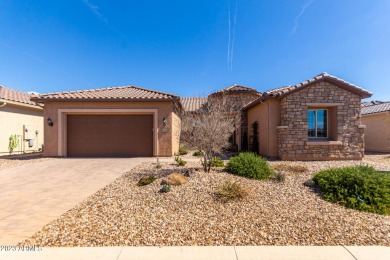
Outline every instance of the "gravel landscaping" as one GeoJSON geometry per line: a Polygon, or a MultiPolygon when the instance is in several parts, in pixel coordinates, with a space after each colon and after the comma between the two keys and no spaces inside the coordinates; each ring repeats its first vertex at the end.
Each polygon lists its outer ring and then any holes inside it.
{"type": "Polygon", "coordinates": [[[20,159],[2,159],[0,156],[0,170],[2,169],[15,167],[27,164],[29,164],[44,161],[53,159],[51,158],[33,157],[28,157],[20,159]]]}
{"type": "Polygon", "coordinates": [[[368,155],[364,161],[292,162],[270,161],[271,165],[290,165],[305,166],[310,171],[302,173],[287,172],[285,182],[278,182],[274,180],[258,181],[235,176],[218,169],[210,173],[195,171],[191,174],[186,184],[172,187],[170,192],[160,193],[162,177],[174,172],[182,172],[188,168],[201,168],[198,160],[190,160],[185,167],[180,168],[175,165],[173,159],[169,163],[166,159],[161,162],[162,168],[157,171],[153,163],[145,163],[130,171],[64,214],[58,219],[48,224],[30,238],[22,242],[21,245],[62,246],[168,246],[201,245],[381,245],[390,246],[390,217],[357,211],[324,201],[318,195],[302,184],[316,171],[327,168],[368,163],[379,170],[390,171],[390,159],[385,159],[388,155],[368,155]],[[247,192],[245,199],[224,203],[216,199],[215,190],[225,180],[238,181],[247,192]],[[151,175],[157,178],[153,183],[145,186],[137,186],[138,179],[151,175]]]}

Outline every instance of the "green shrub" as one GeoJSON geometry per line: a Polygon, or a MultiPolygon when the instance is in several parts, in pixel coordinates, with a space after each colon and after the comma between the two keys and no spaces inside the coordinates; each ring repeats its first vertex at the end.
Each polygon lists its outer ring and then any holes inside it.
{"type": "Polygon", "coordinates": [[[284,172],[280,171],[274,171],[274,176],[277,181],[281,182],[285,182],[285,180],[286,176],[284,172]]]}
{"type": "Polygon", "coordinates": [[[243,152],[234,157],[229,160],[227,167],[228,172],[238,175],[250,178],[259,179],[269,179],[273,172],[268,163],[267,160],[253,153],[247,152],[243,152]]]}
{"type": "Polygon", "coordinates": [[[227,179],[224,183],[217,187],[215,194],[217,198],[223,202],[226,202],[232,200],[240,199],[244,198],[247,194],[246,190],[242,187],[239,183],[228,180],[227,179]]]}
{"type": "Polygon", "coordinates": [[[137,186],[144,186],[149,184],[155,181],[156,179],[156,178],[152,176],[147,176],[149,177],[143,177],[138,181],[137,186]]]}
{"type": "Polygon", "coordinates": [[[166,193],[170,191],[171,189],[171,185],[169,184],[164,184],[161,189],[160,192],[162,193],[166,193]]]}
{"type": "Polygon", "coordinates": [[[335,203],[339,203],[349,208],[357,209],[363,211],[371,212],[388,215],[390,214],[390,174],[378,172],[372,166],[364,166],[359,166],[339,168],[334,168],[318,172],[313,179],[314,181],[320,188],[323,198],[328,201],[335,203]]]}
{"type": "Polygon", "coordinates": [[[188,154],[189,150],[185,147],[181,145],[180,144],[179,151],[179,155],[184,155],[188,154]]]}
{"type": "Polygon", "coordinates": [[[203,156],[203,153],[200,151],[196,151],[192,154],[194,155],[192,156],[199,157],[203,156]]]}
{"type": "Polygon", "coordinates": [[[217,157],[213,157],[211,161],[211,167],[223,167],[225,166],[223,160],[221,158],[217,157]]]}
{"type": "Polygon", "coordinates": [[[176,155],[175,160],[178,166],[184,166],[188,163],[186,161],[182,159],[178,156],[177,157],[176,155]]]}

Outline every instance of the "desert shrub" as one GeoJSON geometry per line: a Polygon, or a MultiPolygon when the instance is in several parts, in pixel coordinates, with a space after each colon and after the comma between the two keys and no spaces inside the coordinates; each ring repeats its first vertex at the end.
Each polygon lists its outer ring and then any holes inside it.
{"type": "Polygon", "coordinates": [[[189,150],[185,147],[181,145],[180,144],[179,151],[179,155],[184,155],[188,154],[189,150]]]}
{"type": "Polygon", "coordinates": [[[296,173],[301,173],[308,172],[309,170],[306,166],[298,165],[291,165],[281,164],[277,164],[272,166],[273,169],[278,171],[282,171],[296,173]]]}
{"type": "Polygon", "coordinates": [[[339,203],[349,208],[357,209],[363,211],[371,212],[388,215],[390,214],[390,174],[376,171],[373,167],[361,165],[352,167],[336,168],[321,171],[314,175],[313,180],[319,187],[324,199],[330,202],[339,203]]]}
{"type": "Polygon", "coordinates": [[[229,160],[227,167],[228,172],[238,175],[250,178],[259,179],[269,179],[273,172],[268,163],[267,160],[253,153],[249,152],[243,152],[234,157],[229,160]]]}
{"type": "Polygon", "coordinates": [[[286,176],[284,172],[280,171],[274,171],[274,176],[277,181],[281,182],[285,182],[285,180],[286,176]]]}
{"type": "Polygon", "coordinates": [[[161,193],[166,193],[170,191],[171,189],[171,185],[169,184],[164,184],[160,190],[161,193]]]}
{"type": "Polygon", "coordinates": [[[175,160],[178,166],[185,166],[187,163],[188,162],[184,160],[178,156],[177,157],[176,155],[175,160]]]}
{"type": "Polygon", "coordinates": [[[200,151],[196,151],[192,154],[194,155],[192,156],[199,157],[203,156],[203,153],[200,151]]]}
{"type": "Polygon", "coordinates": [[[217,198],[218,199],[224,202],[226,202],[232,200],[240,199],[244,198],[247,194],[246,190],[238,183],[233,181],[227,180],[217,187],[215,194],[217,198]]]}
{"type": "Polygon", "coordinates": [[[223,160],[221,158],[217,157],[213,157],[211,161],[211,167],[223,167],[225,166],[223,160]]]}
{"type": "Polygon", "coordinates": [[[156,179],[156,178],[152,176],[147,176],[149,177],[143,177],[138,181],[137,186],[144,186],[149,184],[155,181],[156,179]]]}

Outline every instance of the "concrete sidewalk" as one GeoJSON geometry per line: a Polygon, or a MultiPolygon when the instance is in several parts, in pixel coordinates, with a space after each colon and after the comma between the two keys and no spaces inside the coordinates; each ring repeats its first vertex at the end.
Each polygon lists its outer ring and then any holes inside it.
{"type": "Polygon", "coordinates": [[[305,259],[310,260],[315,259],[319,259],[323,260],[328,259],[352,260],[356,259],[361,260],[386,260],[390,259],[390,247],[376,246],[369,247],[369,246],[358,247],[354,246],[309,246],[305,247],[293,246],[253,246],[199,247],[192,247],[94,247],[54,248],[36,248],[35,251],[4,251],[4,247],[0,249],[0,259],[54,259],[58,260],[65,259],[106,259],[110,260],[133,259],[154,259],[169,260],[178,259],[205,260],[209,259],[216,260],[241,260],[264,259],[305,259]]]}

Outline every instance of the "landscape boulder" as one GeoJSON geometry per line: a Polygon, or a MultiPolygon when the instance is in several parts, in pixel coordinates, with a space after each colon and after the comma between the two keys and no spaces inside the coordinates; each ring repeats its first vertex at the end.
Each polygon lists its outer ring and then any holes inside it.
{"type": "Polygon", "coordinates": [[[162,180],[161,185],[169,184],[172,185],[181,185],[187,183],[188,181],[187,177],[180,173],[172,173],[162,180]]]}

